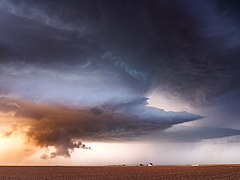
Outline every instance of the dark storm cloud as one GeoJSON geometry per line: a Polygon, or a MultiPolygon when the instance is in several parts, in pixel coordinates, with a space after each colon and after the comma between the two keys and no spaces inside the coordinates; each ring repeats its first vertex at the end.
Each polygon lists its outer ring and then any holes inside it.
{"type": "MultiPolygon", "coordinates": [[[[240,135],[240,130],[214,127],[174,126],[181,123],[195,121],[202,117],[184,112],[167,112],[157,108],[145,107],[146,99],[137,99],[132,102],[111,106],[107,106],[97,107],[93,109],[83,108],[76,106],[71,106],[56,104],[42,104],[12,97],[1,97],[1,106],[9,107],[9,111],[14,112],[14,119],[12,128],[2,132],[2,136],[6,137],[10,137],[16,133],[22,133],[25,138],[25,142],[41,148],[47,148],[54,147],[54,149],[42,155],[42,159],[54,158],[58,156],[70,157],[72,151],[76,148],[92,149],[83,143],[85,141],[103,142],[132,141],[146,141],[151,140],[172,142],[194,142],[206,139],[218,138],[231,136],[240,135]]],[[[6,112],[4,109],[0,112],[6,112]]]]}
{"type": "MultiPolygon", "coordinates": [[[[69,156],[70,151],[77,147],[84,147],[79,139],[93,140],[104,139],[127,139],[159,130],[167,129],[173,125],[201,118],[192,114],[167,112],[153,107],[148,107],[145,98],[151,90],[169,93],[195,105],[204,104],[221,95],[237,89],[239,85],[240,75],[239,49],[240,41],[240,31],[238,23],[239,15],[236,10],[235,2],[207,0],[197,1],[185,0],[181,1],[177,0],[168,1],[164,0],[141,0],[137,1],[131,0],[112,1],[108,0],[53,1],[11,0],[1,0],[0,5],[0,95],[19,96],[31,101],[45,105],[24,104],[17,102],[0,103],[3,112],[16,112],[16,117],[34,119],[20,123],[20,127],[29,127],[25,133],[30,141],[41,147],[54,146],[57,151],[52,156],[58,155],[69,156]],[[58,105],[53,106],[47,103],[58,105]]],[[[192,129],[190,133],[184,132],[178,136],[184,138],[191,135],[193,140],[228,136],[238,134],[238,130],[211,128],[192,129]]],[[[226,104],[219,97],[220,101],[213,101],[214,105],[222,104],[231,107],[231,103],[226,104]]],[[[240,116],[236,114],[232,119],[240,116]]]]}
{"type": "Polygon", "coordinates": [[[236,85],[235,81],[239,78],[239,58],[238,47],[240,41],[239,28],[230,12],[232,6],[228,6],[228,16],[223,8],[224,1],[203,1],[193,2],[189,0],[179,1],[133,1],[129,0],[119,1],[46,1],[34,2],[30,0],[10,1],[2,1],[2,25],[0,31],[6,33],[0,40],[12,48],[18,55],[21,61],[44,64],[48,62],[52,63],[75,64],[84,64],[91,62],[92,66],[99,68],[111,68],[122,75],[131,86],[145,92],[157,86],[162,91],[167,91],[187,100],[199,103],[206,103],[208,99],[217,95],[236,85]]]}
{"type": "MultiPolygon", "coordinates": [[[[88,53],[95,53],[94,45],[90,42],[84,37],[78,37],[72,33],[62,31],[27,19],[19,18],[16,19],[16,17],[8,14],[3,13],[0,21],[1,25],[0,32],[1,30],[0,40],[9,48],[12,53],[3,54],[7,58],[1,58],[2,62],[11,59],[18,62],[25,61],[29,63],[38,63],[41,65],[47,62],[54,63],[61,63],[62,61],[66,61],[73,62],[83,58],[83,64],[85,61],[88,53]],[[9,21],[13,23],[5,23],[9,21]]],[[[78,63],[81,64],[81,61],[78,63]]]]}
{"type": "MultiPolygon", "coordinates": [[[[5,97],[1,97],[1,104],[7,106],[17,106],[17,109],[9,109],[15,112],[14,116],[16,120],[11,131],[4,132],[5,136],[10,136],[16,132],[22,132],[26,138],[26,142],[44,148],[53,146],[56,150],[49,157],[61,156],[70,157],[70,153],[76,148],[89,148],[83,144],[82,141],[115,141],[137,139],[144,135],[150,134],[156,131],[161,131],[170,127],[176,124],[196,120],[202,117],[184,112],[166,112],[160,109],[147,107],[142,104],[143,100],[137,100],[133,103],[119,105],[112,109],[108,106],[95,108],[95,110],[71,106],[67,106],[54,104],[40,104],[20,99],[5,97]]],[[[44,155],[43,158],[47,158],[44,155]]]]}
{"type": "Polygon", "coordinates": [[[239,136],[240,134],[240,130],[236,129],[228,128],[215,127],[199,126],[188,126],[180,125],[169,129],[169,130],[158,133],[159,137],[157,140],[159,141],[161,138],[161,141],[172,142],[170,141],[177,142],[195,142],[199,141],[212,139],[217,138],[221,138],[231,136],[239,136]]]}

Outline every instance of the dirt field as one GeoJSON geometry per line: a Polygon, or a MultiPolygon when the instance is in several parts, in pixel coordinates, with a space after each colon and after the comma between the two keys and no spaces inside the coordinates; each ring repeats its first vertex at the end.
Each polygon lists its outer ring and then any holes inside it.
{"type": "Polygon", "coordinates": [[[147,179],[145,180],[158,179],[168,180],[183,179],[200,180],[207,179],[211,180],[215,179],[220,180],[224,179],[229,180],[240,180],[240,165],[221,165],[217,166],[200,166],[196,167],[188,166],[169,166],[137,167],[131,166],[121,167],[115,166],[117,167],[58,167],[60,166],[52,167],[0,167],[0,180],[20,179],[33,180],[38,180],[42,179],[46,180],[63,179],[67,180],[74,179],[82,180],[89,179],[103,180],[112,179],[121,179],[125,180],[136,179],[147,179]]]}

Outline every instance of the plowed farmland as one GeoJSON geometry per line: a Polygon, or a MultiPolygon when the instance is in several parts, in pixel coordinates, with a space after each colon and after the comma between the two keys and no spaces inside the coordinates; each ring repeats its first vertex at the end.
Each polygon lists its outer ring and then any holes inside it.
{"type": "Polygon", "coordinates": [[[48,167],[44,166],[40,167],[35,167],[5,166],[0,167],[0,179],[3,180],[17,179],[32,180],[52,180],[56,179],[59,180],[63,179],[70,180],[89,180],[91,179],[96,180],[119,179],[129,180],[132,179],[161,179],[165,180],[184,179],[204,180],[205,179],[210,180],[214,179],[223,180],[235,180],[240,179],[240,165],[219,165],[215,166],[155,166],[151,167],[143,166],[144,167],[136,166],[114,166],[92,167],[70,167],[54,166],[48,167]]]}

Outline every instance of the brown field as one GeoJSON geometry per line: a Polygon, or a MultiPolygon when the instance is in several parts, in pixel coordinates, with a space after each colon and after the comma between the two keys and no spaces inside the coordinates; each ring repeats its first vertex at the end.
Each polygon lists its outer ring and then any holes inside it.
{"type": "Polygon", "coordinates": [[[3,180],[17,179],[36,180],[44,179],[45,180],[53,180],[55,179],[60,180],[64,179],[67,180],[76,179],[81,180],[94,179],[98,180],[117,179],[129,180],[134,179],[144,179],[148,180],[155,179],[171,180],[180,179],[202,180],[206,179],[213,180],[213,179],[220,180],[224,179],[229,180],[240,180],[240,165],[222,165],[212,166],[199,166],[195,167],[191,166],[155,166],[151,167],[129,166],[120,166],[90,167],[63,167],[59,166],[43,167],[15,167],[5,166],[0,167],[0,179],[3,180]]]}

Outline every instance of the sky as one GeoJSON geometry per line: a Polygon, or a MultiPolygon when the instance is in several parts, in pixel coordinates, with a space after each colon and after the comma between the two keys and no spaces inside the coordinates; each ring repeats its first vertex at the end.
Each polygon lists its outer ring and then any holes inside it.
{"type": "Polygon", "coordinates": [[[39,1],[27,0],[0,0],[0,165],[114,165],[118,164],[137,165],[141,163],[166,164],[194,164],[239,163],[240,133],[240,52],[240,3],[236,0],[203,0],[199,1],[187,0],[100,0],[43,0],[39,1]]]}

